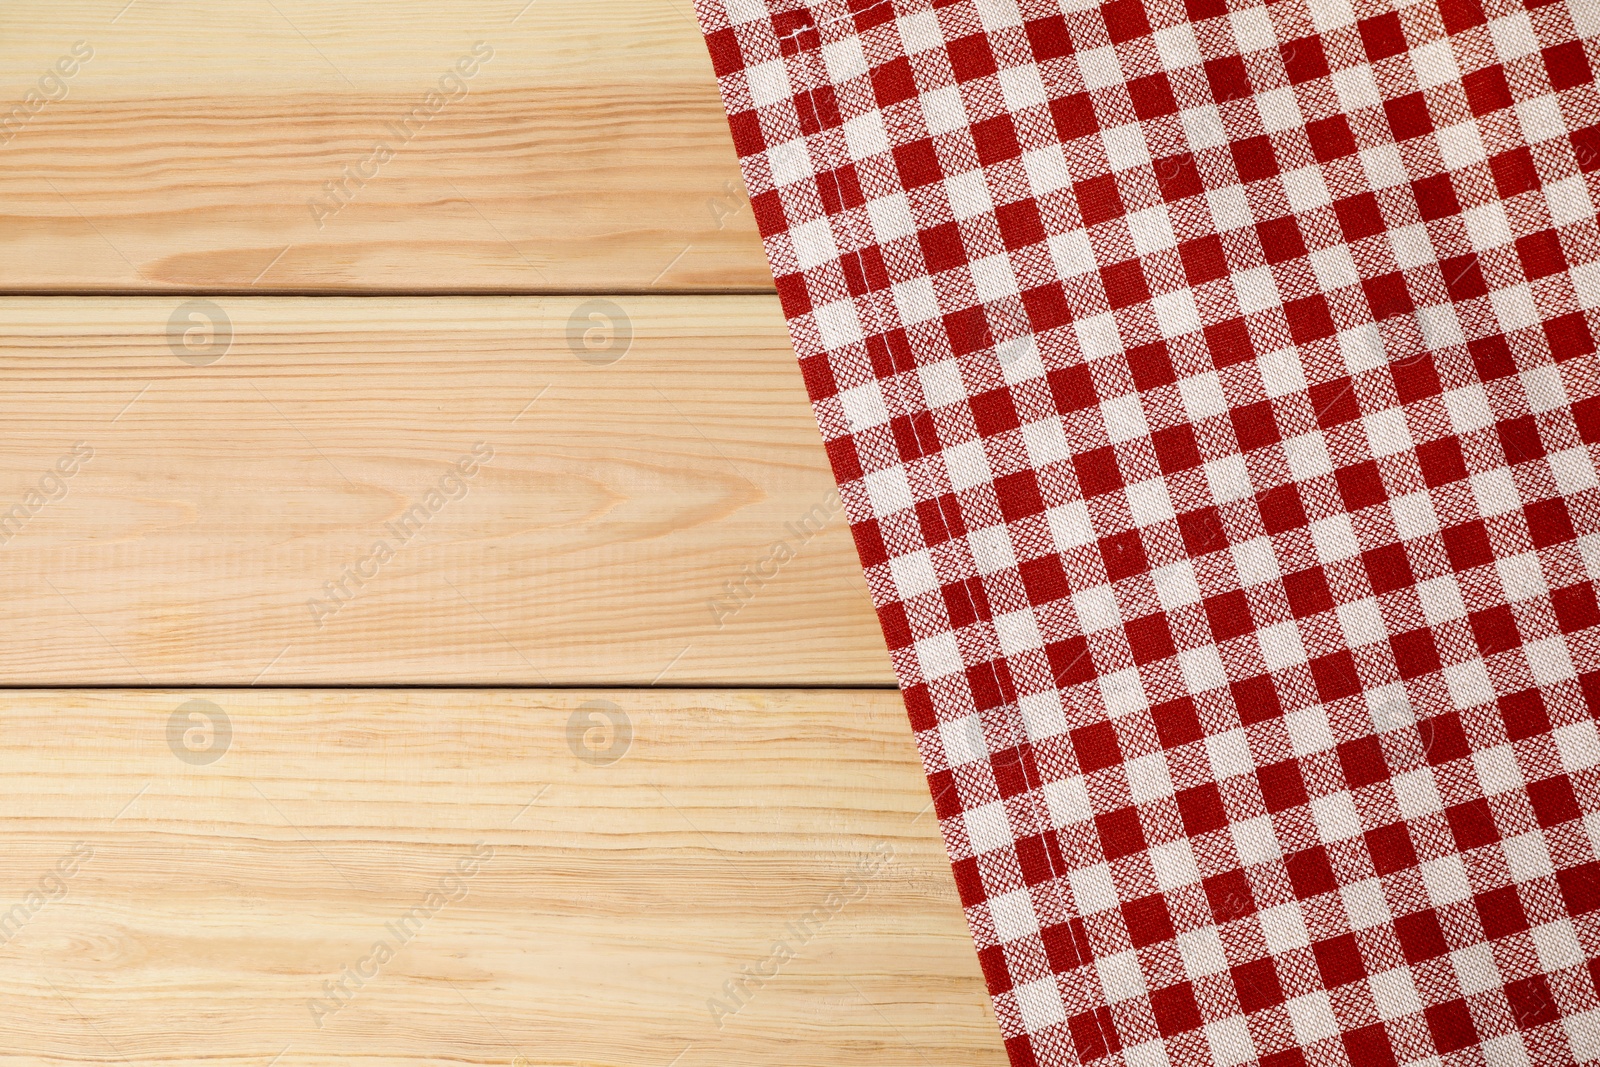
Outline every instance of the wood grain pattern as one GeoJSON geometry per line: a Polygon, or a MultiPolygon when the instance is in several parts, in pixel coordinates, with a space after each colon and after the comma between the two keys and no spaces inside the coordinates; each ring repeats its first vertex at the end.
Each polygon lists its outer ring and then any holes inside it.
{"type": "Polygon", "coordinates": [[[8,861],[0,867],[0,1063],[276,1064],[280,1067],[336,1062],[593,1065],[999,1065],[1005,1062],[898,694],[881,692],[190,692],[19,692],[0,700],[0,800],[8,861]],[[600,699],[631,724],[631,744],[615,763],[589,762],[568,745],[572,714],[600,699]],[[168,719],[195,698],[223,710],[232,738],[168,748],[168,719]],[[775,972],[720,1018],[708,1001],[729,998],[724,985],[750,968],[775,972]],[[369,972],[342,998],[324,990],[349,967],[369,972]],[[794,958],[771,963],[775,942],[788,942],[794,958]],[[375,943],[392,943],[393,957],[379,961],[375,943]]]}
{"type": "Polygon", "coordinates": [[[578,358],[589,319],[568,323],[587,298],[216,298],[232,329],[231,347],[217,362],[195,366],[174,354],[168,323],[182,299],[11,297],[0,307],[0,631],[8,636],[0,684],[110,684],[889,685],[893,675],[774,296],[616,297],[633,337],[623,359],[603,367],[578,358]],[[478,446],[494,452],[468,479],[453,472],[478,446]]]}
{"type": "Polygon", "coordinates": [[[9,0],[0,11],[0,124],[35,91],[43,101],[0,128],[0,291],[94,290],[539,292],[601,290],[771,289],[771,280],[745,197],[709,60],[687,0],[458,0],[446,5],[417,0],[240,0],[224,5],[118,0],[9,0]],[[79,41],[93,54],[58,85],[47,74],[79,41]],[[431,105],[427,96],[464,56],[475,72],[431,105]],[[473,65],[475,46],[490,56],[473,65]]]}

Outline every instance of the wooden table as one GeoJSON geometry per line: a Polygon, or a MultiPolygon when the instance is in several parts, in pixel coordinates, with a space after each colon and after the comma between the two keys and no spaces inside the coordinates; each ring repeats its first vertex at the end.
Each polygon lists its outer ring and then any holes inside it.
{"type": "Polygon", "coordinates": [[[0,1064],[537,1064],[678,1067],[719,1064],[994,1064],[1005,1062],[912,741],[749,212],[709,66],[686,0],[340,1],[12,0],[0,10],[0,785],[0,1064]]]}

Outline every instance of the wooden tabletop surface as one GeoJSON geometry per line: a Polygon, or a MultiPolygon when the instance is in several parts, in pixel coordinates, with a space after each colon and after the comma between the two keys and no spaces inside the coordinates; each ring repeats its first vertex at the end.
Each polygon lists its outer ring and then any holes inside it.
{"type": "Polygon", "coordinates": [[[235,0],[14,0],[0,7],[0,834],[0,1064],[537,1064],[589,1066],[1001,1064],[1006,1062],[903,709],[791,349],[689,0],[235,0]]]}

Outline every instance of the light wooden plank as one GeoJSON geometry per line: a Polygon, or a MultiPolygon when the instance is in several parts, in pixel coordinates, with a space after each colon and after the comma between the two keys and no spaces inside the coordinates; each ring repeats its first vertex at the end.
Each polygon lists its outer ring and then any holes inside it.
{"type": "Polygon", "coordinates": [[[888,659],[778,308],[772,296],[616,297],[632,337],[623,357],[607,366],[586,361],[581,330],[603,327],[571,316],[593,298],[225,298],[191,309],[193,353],[169,321],[186,299],[11,297],[0,301],[0,625],[7,638],[0,684],[893,684],[888,659]],[[232,347],[204,366],[209,324],[203,314],[227,316],[232,347]],[[477,450],[494,452],[469,478],[452,473],[477,450]]]}
{"type": "Polygon", "coordinates": [[[898,695],[886,692],[16,691],[0,698],[0,804],[7,862],[0,866],[0,1064],[115,1062],[173,1065],[441,1064],[846,1065],[1004,1064],[1005,1060],[898,695]],[[626,720],[632,739],[614,762],[574,740],[573,715],[626,720]],[[726,984],[751,968],[775,973],[733,1001],[726,984]],[[366,973],[332,995],[347,966],[366,973]],[[189,743],[168,732],[175,713],[189,743]]]}
{"type": "Polygon", "coordinates": [[[710,64],[687,0],[459,0],[445,5],[419,0],[238,0],[225,4],[144,0],[10,0],[0,8],[0,122],[14,118],[0,133],[0,291],[197,289],[228,290],[500,292],[730,288],[766,291],[772,284],[742,187],[710,64]],[[472,72],[435,111],[427,97],[463,58],[472,72]],[[71,77],[49,77],[60,59],[71,77]],[[327,183],[345,186],[331,201],[327,183]]]}

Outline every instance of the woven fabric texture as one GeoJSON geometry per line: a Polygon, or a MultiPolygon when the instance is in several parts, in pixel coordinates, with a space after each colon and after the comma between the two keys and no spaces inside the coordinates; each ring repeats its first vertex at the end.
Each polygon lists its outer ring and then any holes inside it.
{"type": "Polygon", "coordinates": [[[909,711],[983,971],[1013,1064],[1239,1065],[1562,1064],[1600,1059],[1600,603],[1600,374],[1600,0],[1282,0],[1267,4],[1222,0],[696,0],[755,215],[909,711]]]}

